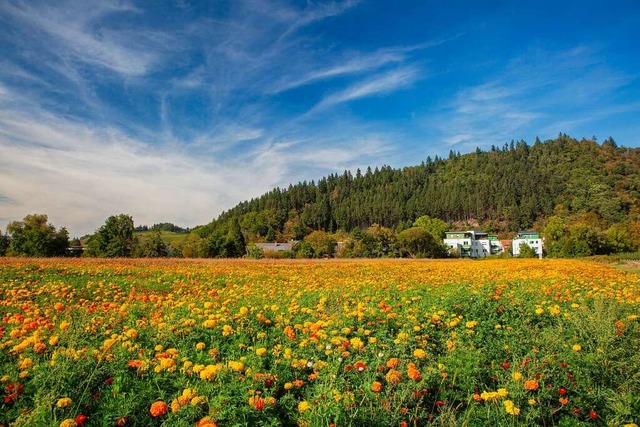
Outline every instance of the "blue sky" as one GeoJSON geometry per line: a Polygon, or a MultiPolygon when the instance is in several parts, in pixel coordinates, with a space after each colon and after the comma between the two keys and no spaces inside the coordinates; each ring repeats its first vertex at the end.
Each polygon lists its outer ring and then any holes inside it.
{"type": "Polygon", "coordinates": [[[636,1],[340,1],[278,1],[256,0],[205,1],[32,1],[6,0],[0,5],[0,227],[29,213],[47,213],[51,222],[77,236],[96,230],[111,214],[130,213],[138,225],[169,221],[186,227],[207,223],[225,209],[273,188],[350,169],[387,164],[397,167],[417,164],[428,156],[445,155],[452,149],[463,153],[520,139],[553,138],[561,131],[576,137],[613,137],[620,145],[640,147],[640,4],[636,1]]]}

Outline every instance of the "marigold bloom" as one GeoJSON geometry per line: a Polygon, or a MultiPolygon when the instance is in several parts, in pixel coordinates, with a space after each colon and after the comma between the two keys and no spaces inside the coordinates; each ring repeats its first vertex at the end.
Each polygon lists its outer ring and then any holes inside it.
{"type": "Polygon", "coordinates": [[[263,347],[256,349],[256,354],[260,357],[261,357],[267,354],[267,349],[263,347]]]}
{"type": "Polygon", "coordinates": [[[421,377],[420,373],[418,369],[416,369],[416,365],[413,363],[408,364],[407,377],[415,381],[419,381],[421,377]]]}
{"type": "Polygon", "coordinates": [[[578,352],[580,352],[582,350],[582,346],[579,344],[574,344],[572,347],[573,351],[578,352]]]}
{"type": "Polygon", "coordinates": [[[375,381],[374,381],[371,387],[371,391],[376,392],[376,393],[381,391],[383,387],[381,382],[375,381]]]}
{"type": "Polygon", "coordinates": [[[538,381],[534,379],[529,379],[531,380],[526,380],[524,383],[524,389],[530,391],[534,391],[539,389],[539,385],[538,381]]]}
{"type": "Polygon", "coordinates": [[[398,363],[398,359],[396,358],[391,358],[387,361],[386,366],[389,368],[393,368],[397,367],[398,363]]]}
{"type": "Polygon", "coordinates": [[[156,401],[151,405],[150,410],[150,414],[154,417],[158,417],[163,415],[167,413],[168,408],[166,403],[163,401],[156,401]]]}
{"type": "Polygon", "coordinates": [[[302,401],[298,403],[298,412],[301,413],[305,412],[311,409],[312,408],[310,403],[306,401],[302,401]]]}
{"type": "Polygon", "coordinates": [[[522,375],[520,372],[513,372],[511,376],[513,380],[517,381],[521,380],[523,376],[522,375]]]}
{"type": "Polygon", "coordinates": [[[196,427],[217,427],[217,424],[213,418],[209,416],[207,416],[196,422],[196,427]]]}
{"type": "Polygon", "coordinates": [[[60,427],[77,427],[78,425],[74,419],[69,418],[64,420],[60,423],[60,427]]]}
{"type": "Polygon", "coordinates": [[[413,354],[414,356],[415,357],[419,359],[424,359],[426,356],[426,352],[422,349],[416,349],[413,354]]]}
{"type": "Polygon", "coordinates": [[[57,400],[56,406],[60,408],[71,406],[73,402],[71,398],[67,397],[63,398],[61,398],[57,400]]]}
{"type": "Polygon", "coordinates": [[[394,369],[392,369],[386,374],[385,378],[387,382],[393,384],[397,384],[401,382],[402,380],[402,374],[398,371],[394,369]]]}

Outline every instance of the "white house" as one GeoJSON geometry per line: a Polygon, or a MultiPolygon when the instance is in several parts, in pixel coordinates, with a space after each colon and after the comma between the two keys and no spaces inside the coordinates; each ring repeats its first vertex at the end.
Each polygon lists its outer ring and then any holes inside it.
{"type": "Polygon", "coordinates": [[[468,230],[470,231],[446,232],[446,236],[443,243],[449,248],[450,252],[456,252],[462,257],[479,258],[502,253],[504,249],[501,243],[498,239],[496,235],[492,235],[478,230],[468,230]]]}
{"type": "Polygon", "coordinates": [[[519,231],[516,235],[513,240],[512,247],[512,253],[514,257],[518,257],[520,254],[520,249],[522,244],[525,244],[534,249],[539,258],[542,258],[543,254],[543,240],[540,236],[538,232],[532,231],[519,231]]]}

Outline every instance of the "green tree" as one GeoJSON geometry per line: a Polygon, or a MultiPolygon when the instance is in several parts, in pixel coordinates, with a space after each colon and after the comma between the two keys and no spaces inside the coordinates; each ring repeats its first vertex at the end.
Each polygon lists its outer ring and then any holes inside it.
{"type": "Polygon", "coordinates": [[[413,224],[414,227],[419,227],[424,229],[431,234],[435,238],[433,239],[441,241],[445,238],[445,233],[448,229],[448,225],[443,221],[437,218],[432,218],[427,215],[423,215],[417,219],[413,224]]]}
{"type": "Polygon", "coordinates": [[[152,228],[151,234],[145,238],[141,239],[134,249],[134,256],[139,257],[155,258],[168,256],[168,251],[166,242],[162,239],[162,234],[159,228],[152,228]]]}
{"type": "Polygon", "coordinates": [[[315,231],[308,235],[304,238],[304,242],[308,243],[313,250],[314,256],[315,258],[332,257],[335,252],[336,242],[333,236],[329,233],[322,231],[315,231]]]}
{"type": "Polygon", "coordinates": [[[179,251],[183,257],[188,258],[203,258],[208,256],[209,247],[207,239],[200,236],[196,232],[192,232],[187,235],[184,241],[179,247],[179,251]]]}
{"type": "Polygon", "coordinates": [[[443,257],[445,254],[441,239],[436,240],[432,234],[422,227],[413,227],[399,233],[397,237],[400,253],[404,256],[408,256],[412,258],[428,258],[443,257]]]}
{"type": "Polygon", "coordinates": [[[121,214],[112,216],[106,220],[105,224],[98,229],[95,234],[90,237],[87,246],[86,255],[97,257],[127,257],[131,256],[136,244],[136,239],[134,235],[134,225],[133,218],[129,215],[121,214]]]}
{"type": "Polygon", "coordinates": [[[631,230],[627,224],[612,224],[606,232],[607,243],[611,251],[615,253],[628,252],[633,251],[634,249],[631,230]]]}
{"type": "Polygon", "coordinates": [[[246,251],[246,244],[245,239],[240,226],[238,219],[234,218],[231,222],[230,229],[226,236],[224,244],[225,248],[225,257],[241,257],[245,255],[246,251]]]}
{"type": "Polygon", "coordinates": [[[524,242],[520,244],[519,251],[519,258],[536,258],[539,256],[538,255],[535,249],[524,242]]]}
{"type": "Polygon", "coordinates": [[[564,256],[563,249],[567,235],[568,229],[564,221],[558,216],[554,215],[548,219],[545,226],[542,231],[542,235],[544,238],[545,250],[548,256],[555,257],[560,257],[564,256]]]}
{"type": "Polygon", "coordinates": [[[47,257],[54,256],[63,256],[68,245],[69,237],[67,230],[63,227],[59,230],[49,223],[47,215],[41,214],[31,214],[26,216],[22,221],[13,221],[7,225],[7,232],[11,235],[12,239],[7,252],[9,255],[24,256],[47,257]]]}
{"type": "Polygon", "coordinates": [[[4,256],[6,253],[9,247],[10,241],[9,243],[9,238],[3,234],[0,234],[0,256],[4,256]]]}

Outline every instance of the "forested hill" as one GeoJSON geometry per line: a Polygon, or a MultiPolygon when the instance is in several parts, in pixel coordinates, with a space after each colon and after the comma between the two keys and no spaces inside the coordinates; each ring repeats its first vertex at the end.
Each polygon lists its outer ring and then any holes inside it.
{"type": "Polygon", "coordinates": [[[198,231],[201,236],[228,231],[230,227],[240,227],[249,241],[299,239],[314,230],[328,231],[361,229],[375,224],[396,229],[410,227],[416,218],[426,215],[450,222],[478,223],[491,231],[504,232],[530,228],[539,220],[554,214],[567,219],[588,216],[603,226],[636,220],[639,212],[640,170],[640,149],[618,147],[611,137],[601,144],[589,139],[577,140],[561,133],[556,139],[530,145],[523,141],[462,155],[452,151],[447,159],[427,157],[420,165],[398,169],[385,166],[380,169],[332,174],[319,180],[291,185],[286,190],[277,188],[258,198],[241,203],[198,231]]]}

